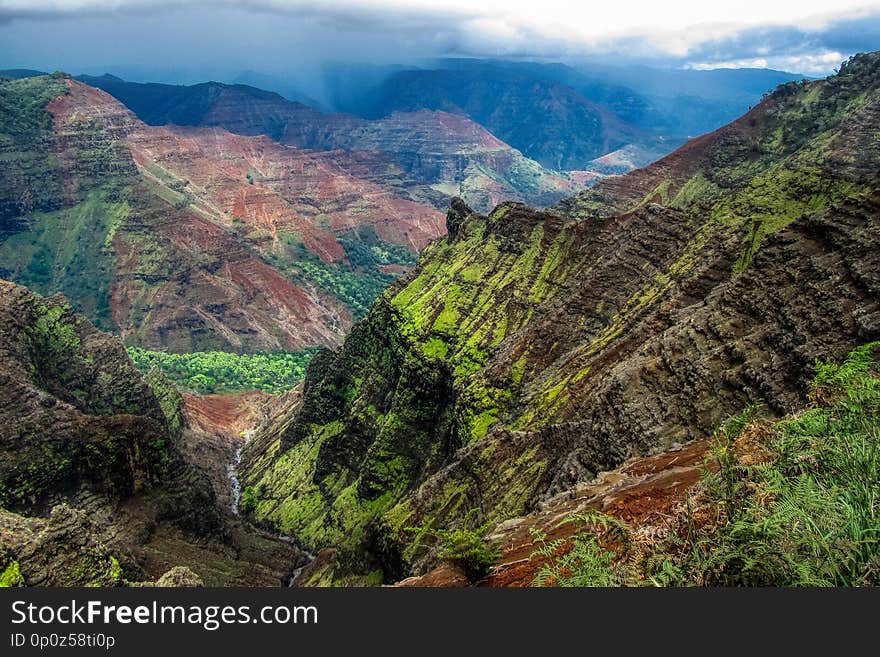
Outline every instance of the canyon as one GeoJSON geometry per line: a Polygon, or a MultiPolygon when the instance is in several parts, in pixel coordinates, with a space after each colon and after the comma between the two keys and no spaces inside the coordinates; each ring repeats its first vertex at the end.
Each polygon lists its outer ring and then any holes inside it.
{"type": "Polygon", "coordinates": [[[83,80],[112,94],[148,124],[219,127],[239,135],[264,135],[282,144],[326,152],[369,153],[371,157],[358,170],[372,180],[402,188],[413,198],[444,208],[451,196],[462,196],[477,207],[488,210],[503,199],[520,200],[539,205],[549,205],[581,189],[576,177],[544,167],[496,137],[481,125],[461,114],[423,109],[393,113],[381,119],[367,120],[351,114],[323,113],[301,103],[287,100],[277,94],[242,85],[227,85],[216,82],[190,86],[130,83],[111,76],[97,77],[82,76],[83,80]]]}
{"type": "Polygon", "coordinates": [[[173,351],[222,350],[228,351],[295,350],[309,346],[339,344],[354,316],[370,303],[371,295],[414,261],[414,252],[443,231],[442,215],[432,207],[412,201],[354,174],[359,165],[340,153],[315,153],[282,146],[263,137],[240,137],[218,128],[194,129],[151,128],[107,94],[68,78],[41,77],[9,83],[8,94],[25,85],[48,100],[39,135],[13,135],[5,148],[9,159],[35,161],[39,166],[3,168],[3,275],[46,293],[60,291],[100,326],[117,330],[131,343],[173,351]]]}
{"type": "MultiPolygon", "coordinates": [[[[307,558],[288,542],[244,524],[219,502],[209,474],[198,467],[200,446],[209,441],[204,431],[210,420],[190,423],[183,400],[174,386],[155,373],[145,378],[134,368],[119,339],[99,331],[74,312],[63,297],[40,298],[18,285],[0,281],[0,415],[4,419],[0,437],[0,557],[8,573],[11,567],[29,586],[114,586],[155,583],[165,576],[210,585],[281,585],[307,558]]],[[[202,418],[216,417],[207,401],[202,418]]]]}
{"type": "MultiPolygon", "coordinates": [[[[321,113],[268,92],[214,83],[174,89],[103,79],[109,93],[61,74],[0,83],[3,112],[0,187],[0,275],[16,282],[0,282],[0,563],[28,585],[153,585],[176,566],[183,579],[213,585],[465,585],[475,578],[449,564],[434,536],[473,531],[501,548],[483,585],[532,585],[545,563],[533,560],[536,541],[573,540],[578,528],[561,521],[599,510],[630,525],[644,544],[664,539],[682,528],[691,496],[713,470],[712,447],[744,409],[761,408],[761,419],[730,438],[730,452],[747,465],[788,422],[829,408],[839,415],[855,402],[823,391],[821,375],[843,359],[872,386],[880,328],[880,54],[857,55],[827,80],[787,82],[740,118],[629,174],[593,179],[588,171],[556,177],[460,113],[423,109],[372,119],[321,113]],[[281,393],[184,394],[158,372],[138,373],[124,348],[125,343],[170,351],[291,351],[319,345],[300,387],[281,393]],[[531,172],[530,206],[506,175],[520,166],[531,172]]],[[[633,155],[625,146],[605,156],[611,168],[633,155]]]]}

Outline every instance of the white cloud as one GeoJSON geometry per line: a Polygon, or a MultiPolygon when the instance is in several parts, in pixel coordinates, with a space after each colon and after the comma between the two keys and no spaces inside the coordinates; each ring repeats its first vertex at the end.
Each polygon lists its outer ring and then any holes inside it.
{"type": "MultiPolygon", "coordinates": [[[[574,2],[568,0],[388,0],[196,0],[185,5],[230,6],[296,14],[360,15],[383,14],[416,17],[442,16],[465,23],[468,29],[489,38],[523,38],[533,35],[586,45],[600,45],[610,40],[633,36],[658,42],[677,54],[686,45],[709,39],[717,39],[750,27],[791,25],[809,30],[820,29],[834,18],[852,18],[880,9],[880,0],[735,0],[719,3],[702,0],[614,0],[610,2],[574,2]]],[[[107,13],[184,5],[167,0],[0,0],[0,12],[39,14],[107,13]]]]}
{"type": "Polygon", "coordinates": [[[769,57],[747,58],[693,63],[687,66],[697,70],[705,70],[721,68],[771,68],[779,70],[795,71],[806,74],[821,75],[838,66],[847,56],[835,50],[818,54],[808,53],[769,57]]]}

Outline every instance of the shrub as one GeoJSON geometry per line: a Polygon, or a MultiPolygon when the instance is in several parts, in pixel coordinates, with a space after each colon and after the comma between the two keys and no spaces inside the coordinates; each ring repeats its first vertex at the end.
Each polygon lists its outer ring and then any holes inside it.
{"type": "Polygon", "coordinates": [[[21,572],[19,562],[12,560],[6,567],[0,576],[0,588],[24,587],[25,582],[21,572]]]}
{"type": "Polygon", "coordinates": [[[441,542],[442,547],[438,554],[440,558],[458,566],[471,581],[479,581],[488,575],[492,566],[501,555],[500,551],[497,546],[486,541],[484,537],[489,528],[488,524],[480,527],[475,530],[459,529],[451,531],[438,531],[437,535],[441,542]]]}
{"type": "Polygon", "coordinates": [[[242,513],[247,514],[252,512],[257,508],[258,498],[253,488],[254,487],[247,486],[242,490],[239,507],[242,513]]]}
{"type": "Polygon", "coordinates": [[[544,562],[533,579],[534,586],[586,587],[609,587],[623,583],[627,578],[622,570],[616,568],[616,562],[629,551],[631,540],[630,527],[614,517],[596,511],[575,515],[565,519],[562,523],[580,522],[590,527],[590,531],[575,535],[571,540],[559,539],[548,541],[545,532],[532,530],[536,547],[530,555],[531,559],[540,559],[544,562]],[[616,549],[605,548],[607,544],[614,545],[616,549]]]}
{"type": "MultiPolygon", "coordinates": [[[[486,523],[473,529],[462,527],[453,530],[435,529],[428,527],[406,528],[407,531],[417,532],[419,536],[432,538],[439,547],[437,554],[439,558],[461,569],[471,582],[480,581],[488,575],[492,566],[502,554],[498,545],[485,539],[486,535],[491,527],[492,523],[486,523]]],[[[465,524],[480,511],[473,509],[466,515],[465,524]]]]}
{"type": "Polygon", "coordinates": [[[704,508],[715,509],[718,524],[694,528],[655,575],[657,583],[766,586],[851,586],[880,584],[880,515],[876,504],[880,496],[880,384],[873,355],[879,344],[875,343],[855,350],[844,363],[818,362],[812,396],[823,403],[771,426],[754,424],[740,434],[758,443],[756,448],[764,451],[763,459],[743,458],[743,447],[722,432],[713,453],[725,454],[718,473],[704,476],[704,508]]]}
{"type": "Polygon", "coordinates": [[[186,354],[179,354],[151,351],[130,346],[127,351],[138,369],[147,374],[155,367],[171,380],[194,392],[206,394],[247,390],[260,390],[272,393],[277,393],[293,388],[304,376],[306,367],[317,350],[312,347],[301,352],[281,353],[243,354],[223,352],[197,352],[186,354]]]}

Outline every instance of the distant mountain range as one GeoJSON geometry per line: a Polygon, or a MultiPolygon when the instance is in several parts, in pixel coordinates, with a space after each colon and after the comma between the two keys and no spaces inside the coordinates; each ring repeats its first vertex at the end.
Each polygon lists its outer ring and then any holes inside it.
{"type": "MultiPolygon", "coordinates": [[[[769,69],[665,70],[631,66],[568,65],[469,59],[439,60],[424,68],[331,66],[323,73],[330,100],[320,104],[279,77],[248,72],[235,80],[277,92],[289,100],[324,110],[327,103],[336,111],[366,119],[383,119],[397,112],[439,110],[465,116],[540,165],[555,171],[589,170],[604,173],[620,173],[650,163],[691,138],[712,130],[735,118],[778,85],[804,76],[769,69]]],[[[126,87],[121,79],[104,76],[82,79],[115,95],[148,123],[201,124],[212,100],[219,92],[216,84],[168,88],[164,85],[144,85],[140,88],[126,87]]],[[[357,140],[344,138],[354,118],[305,111],[303,107],[291,106],[288,116],[318,129],[309,136],[300,134],[295,145],[312,148],[357,147],[357,140]]],[[[262,124],[262,130],[278,131],[282,122],[262,124]]],[[[528,202],[541,204],[539,199],[525,198],[528,202]]],[[[259,98],[258,90],[248,92],[259,98]]]]}
{"type": "MultiPolygon", "coordinates": [[[[620,173],[648,164],[693,137],[711,131],[740,115],[778,85],[804,76],[767,69],[670,70],[591,63],[576,65],[468,59],[443,59],[422,67],[350,65],[328,65],[321,73],[321,100],[302,92],[292,80],[249,70],[231,77],[235,84],[212,82],[187,86],[128,82],[116,76],[79,76],[81,80],[112,93],[148,124],[205,125],[213,122],[241,134],[264,134],[300,147],[325,150],[384,147],[395,159],[413,162],[414,154],[400,152],[400,145],[385,145],[389,133],[401,130],[385,120],[395,114],[434,110],[465,116],[526,157],[554,172],[587,170],[599,174],[620,173]],[[243,117],[217,119],[211,108],[233,95],[252,109],[243,117]]],[[[554,202],[541,190],[536,197],[515,174],[501,174],[509,197],[541,206],[554,202]]],[[[465,174],[458,173],[459,192],[478,209],[487,209],[479,199],[466,197],[473,188],[465,174]]],[[[18,78],[40,72],[18,69],[0,73],[18,78]]],[[[438,180],[422,175],[422,182],[438,185],[438,180]]],[[[463,154],[466,144],[456,154],[463,154]]]]}
{"type": "MultiPolygon", "coordinates": [[[[277,94],[242,85],[229,85],[213,82],[189,86],[129,83],[112,76],[89,77],[81,75],[80,80],[110,93],[150,125],[218,126],[240,135],[265,135],[280,143],[306,149],[360,151],[385,154],[402,167],[418,190],[411,192],[421,199],[443,206],[450,195],[461,195],[480,208],[488,208],[504,199],[524,200],[539,205],[549,205],[581,188],[583,179],[546,169],[497,138],[480,125],[464,116],[432,111],[397,112],[380,120],[367,120],[351,114],[324,113],[298,102],[288,100],[277,94]]],[[[373,173],[381,177],[386,169],[381,167],[373,173]]]]}
{"type": "Polygon", "coordinates": [[[546,167],[561,170],[594,169],[594,160],[624,147],[639,153],[634,164],[639,167],[672,150],[689,138],[708,132],[736,118],[778,85],[804,76],[766,69],[721,69],[708,71],[666,70],[630,66],[624,67],[588,65],[577,68],[561,64],[520,63],[504,61],[461,59],[436,61],[430,68],[398,71],[357,98],[342,103],[339,109],[375,119],[397,111],[412,111],[425,108],[462,113],[546,167]]]}

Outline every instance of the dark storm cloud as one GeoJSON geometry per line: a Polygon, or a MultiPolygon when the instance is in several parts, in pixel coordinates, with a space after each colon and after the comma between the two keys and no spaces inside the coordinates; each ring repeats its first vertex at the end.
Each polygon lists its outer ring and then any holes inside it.
{"type": "Polygon", "coordinates": [[[830,26],[818,35],[822,44],[830,49],[845,52],[862,52],[880,49],[880,13],[864,18],[840,21],[830,26]]]}
{"type": "Polygon", "coordinates": [[[396,27],[407,29],[421,29],[448,23],[463,14],[435,9],[397,8],[390,10],[379,5],[336,5],[318,2],[255,0],[189,0],[185,2],[170,0],[127,0],[104,3],[96,2],[46,3],[42,5],[11,3],[0,1],[0,22],[8,22],[15,19],[46,20],[76,17],[161,15],[180,10],[212,11],[237,10],[271,14],[284,18],[308,19],[315,23],[350,30],[372,29],[385,26],[392,20],[396,27]]]}
{"type": "Polygon", "coordinates": [[[61,0],[33,3],[20,0],[0,0],[0,67],[23,66],[94,73],[137,68],[145,72],[187,68],[194,76],[250,69],[275,72],[314,66],[329,60],[409,63],[421,59],[445,55],[564,58],[599,54],[624,60],[640,58],[661,65],[764,65],[810,73],[827,72],[853,52],[880,49],[880,12],[856,19],[840,19],[813,30],[800,27],[760,27],[724,32],[728,35],[701,42],[690,35],[686,51],[670,49],[648,31],[596,42],[552,36],[525,21],[510,25],[510,31],[494,32],[480,23],[481,9],[453,10],[432,3],[431,7],[408,8],[403,4],[340,4],[286,0],[200,0],[184,3],[161,0],[61,0]]]}

